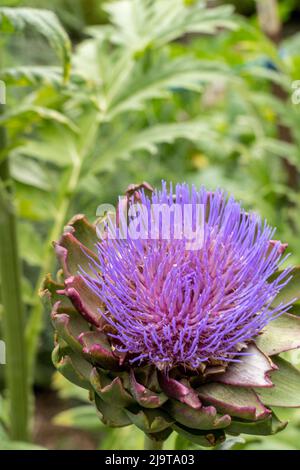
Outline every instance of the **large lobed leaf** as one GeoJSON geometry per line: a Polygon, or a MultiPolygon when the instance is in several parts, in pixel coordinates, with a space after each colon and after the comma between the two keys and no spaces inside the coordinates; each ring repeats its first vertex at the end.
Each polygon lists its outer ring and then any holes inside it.
{"type": "Polygon", "coordinates": [[[300,371],[297,369],[288,362],[282,358],[277,357],[273,359],[278,368],[276,371],[272,372],[271,379],[274,387],[262,389],[263,388],[256,389],[256,393],[262,402],[267,405],[279,407],[288,407],[286,408],[300,407],[300,371]]]}
{"type": "Polygon", "coordinates": [[[209,9],[205,9],[206,5],[204,1],[199,1],[189,5],[182,0],[172,0],[172,9],[169,0],[158,0],[154,2],[147,0],[123,0],[111,3],[104,7],[108,13],[115,28],[112,34],[112,40],[117,43],[125,45],[135,53],[144,51],[147,47],[158,48],[188,33],[214,33],[220,28],[234,28],[235,24],[232,20],[232,6],[226,6],[209,9]]]}
{"type": "Polygon", "coordinates": [[[146,102],[151,99],[169,96],[169,92],[176,90],[187,90],[200,91],[206,83],[210,83],[219,79],[220,73],[224,78],[229,77],[229,72],[225,65],[218,63],[196,60],[189,56],[177,58],[171,60],[168,56],[162,55],[155,59],[147,69],[145,74],[145,66],[143,61],[137,61],[133,66],[128,68],[127,77],[122,77],[122,81],[118,83],[117,92],[110,96],[106,105],[106,119],[110,120],[117,115],[127,111],[138,110],[144,109],[146,102]]]}
{"type": "Polygon", "coordinates": [[[181,138],[189,140],[193,142],[204,142],[208,143],[214,140],[217,140],[217,136],[213,129],[211,129],[207,123],[200,119],[180,122],[157,124],[144,129],[125,132],[113,139],[101,152],[101,160],[97,160],[91,163],[90,171],[96,174],[105,170],[110,170],[115,169],[117,159],[130,159],[134,153],[140,151],[146,151],[153,155],[158,152],[159,144],[166,143],[172,143],[181,138]]]}
{"type": "Polygon", "coordinates": [[[7,85],[22,86],[35,85],[33,86],[44,84],[55,86],[60,86],[62,81],[62,77],[61,68],[54,66],[15,66],[17,67],[12,67],[1,70],[1,79],[4,80],[7,85]]]}
{"type": "Polygon", "coordinates": [[[0,31],[5,32],[23,31],[27,28],[30,28],[36,31],[45,37],[61,58],[64,66],[64,76],[67,80],[70,71],[71,51],[71,44],[67,34],[61,25],[56,15],[52,11],[30,8],[20,8],[0,7],[0,31]]]}

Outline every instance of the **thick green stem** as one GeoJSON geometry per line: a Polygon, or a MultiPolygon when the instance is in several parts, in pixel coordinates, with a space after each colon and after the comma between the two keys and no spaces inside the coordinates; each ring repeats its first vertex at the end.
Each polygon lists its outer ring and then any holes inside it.
{"type": "Polygon", "coordinates": [[[156,441],[151,439],[146,435],[145,434],[144,443],[144,450],[162,450],[163,448],[163,441],[156,441]]]}
{"type": "MultiPolygon", "coordinates": [[[[3,317],[3,324],[4,336],[6,347],[6,355],[7,363],[5,367],[6,384],[9,401],[10,423],[10,432],[12,440],[28,440],[28,400],[26,352],[24,336],[24,314],[21,291],[21,274],[17,240],[16,219],[13,203],[13,197],[10,190],[9,171],[8,159],[7,158],[0,163],[0,270],[2,303],[4,312],[3,317]]],[[[4,151],[5,145],[5,132],[2,127],[0,130],[0,149],[4,151]]]]}

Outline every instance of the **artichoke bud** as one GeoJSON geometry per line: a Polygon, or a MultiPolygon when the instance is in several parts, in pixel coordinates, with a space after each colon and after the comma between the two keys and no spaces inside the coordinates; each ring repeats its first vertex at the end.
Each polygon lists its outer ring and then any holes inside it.
{"type": "Polygon", "coordinates": [[[174,431],[198,445],[210,447],[224,441],[227,435],[249,434],[270,435],[282,430],[286,425],[275,416],[271,406],[300,406],[300,372],[279,356],[281,352],[300,347],[300,318],[287,312],[295,299],[299,298],[300,289],[292,283],[300,277],[297,269],[278,270],[286,244],[272,240],[273,230],[255,215],[246,213],[238,203],[221,191],[209,192],[203,188],[198,191],[185,185],[176,185],[175,194],[164,185],[159,191],[145,183],[130,186],[126,194],[129,206],[137,201],[150,210],[153,204],[161,203],[170,207],[177,202],[184,211],[184,204],[202,204],[205,209],[203,246],[196,250],[186,250],[185,238],[177,239],[172,235],[170,239],[109,239],[98,240],[95,226],[82,215],[73,217],[59,240],[54,245],[60,268],[56,281],[46,276],[41,294],[52,309],[51,316],[55,334],[55,346],[51,357],[57,370],[74,384],[88,390],[101,420],[109,426],[118,427],[134,424],[153,440],[164,440],[174,431]]]}

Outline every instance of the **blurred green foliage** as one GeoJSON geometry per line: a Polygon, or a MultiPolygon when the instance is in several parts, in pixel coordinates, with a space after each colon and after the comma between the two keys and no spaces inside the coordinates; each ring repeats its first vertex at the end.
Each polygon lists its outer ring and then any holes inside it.
{"type": "MultiPolygon", "coordinates": [[[[280,45],[273,44],[259,28],[255,13],[255,2],[247,2],[246,9],[238,9],[245,17],[233,13],[232,4],[241,7],[241,2],[212,2],[220,5],[212,9],[203,8],[205,2],[187,2],[172,0],[172,9],[162,0],[81,1],[77,0],[10,0],[0,5],[45,8],[55,11],[73,40],[71,71],[63,73],[55,55],[39,37],[27,28],[25,45],[24,37],[6,30],[0,39],[2,48],[0,78],[7,84],[7,111],[0,119],[8,132],[8,148],[16,192],[16,203],[19,221],[19,237],[23,263],[23,295],[30,322],[43,319],[37,296],[40,280],[46,272],[53,269],[55,261],[49,247],[52,240],[57,238],[68,218],[75,213],[83,212],[93,219],[98,205],[104,202],[113,203],[129,183],[147,180],[154,186],[162,180],[185,181],[211,188],[224,187],[250,209],[257,210],[277,228],[277,237],[289,243],[292,263],[299,263],[300,203],[299,181],[300,161],[300,104],[292,103],[292,95],[297,98],[293,82],[300,79],[300,31],[294,31],[293,15],[299,14],[298,2],[288,0],[279,2],[284,34],[280,45]]],[[[269,438],[233,439],[226,448],[264,449],[268,448],[299,449],[300,417],[297,411],[290,426],[279,435],[269,438]]],[[[80,407],[66,411],[56,418],[56,424],[77,427],[94,432],[98,430],[95,418],[83,396],[75,396],[71,384],[56,384],[62,397],[79,399],[80,407]]],[[[100,448],[119,448],[120,442],[127,448],[141,448],[141,432],[131,429],[107,430],[99,422],[100,448]]],[[[40,347],[36,383],[48,386],[52,371],[49,353],[53,341],[48,319],[44,318],[44,330],[38,331],[40,347]]],[[[188,443],[177,440],[175,448],[187,448],[188,443]]],[[[67,44],[58,54],[69,54],[67,44]]]]}

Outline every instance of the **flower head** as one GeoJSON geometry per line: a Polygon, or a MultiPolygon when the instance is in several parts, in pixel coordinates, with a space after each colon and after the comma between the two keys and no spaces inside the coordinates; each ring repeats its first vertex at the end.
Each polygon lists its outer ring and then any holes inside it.
{"type": "Polygon", "coordinates": [[[165,440],[173,430],[197,444],[211,446],[223,441],[227,434],[274,434],[285,427],[286,423],[279,421],[271,406],[300,407],[300,372],[278,355],[282,352],[300,347],[300,317],[286,312],[293,302],[300,299],[300,269],[280,269],[286,245],[273,240],[274,231],[255,214],[245,212],[237,201],[219,190],[211,194],[203,188],[198,191],[184,184],[176,186],[175,195],[164,183],[161,190],[152,192],[148,184],[128,188],[126,201],[120,200],[119,206],[134,209],[129,218],[121,216],[124,211],[118,211],[115,228],[111,216],[105,216],[104,233],[100,241],[98,224],[90,224],[83,215],[77,215],[69,223],[59,241],[53,244],[61,267],[54,282],[48,275],[44,283],[42,294],[52,305],[51,317],[56,332],[53,361],[57,369],[69,380],[79,386],[88,389],[104,423],[115,427],[134,424],[155,440],[165,440]],[[162,216],[153,216],[153,207],[157,204],[167,209],[162,216]],[[123,220],[130,225],[124,233],[123,220]],[[198,243],[191,243],[191,233],[198,243]],[[185,214],[186,206],[193,209],[185,214]]]}
{"type": "MultiPolygon", "coordinates": [[[[97,260],[91,260],[92,274],[82,273],[82,278],[106,306],[105,312],[99,309],[99,314],[112,326],[111,339],[117,351],[128,353],[131,363],[151,363],[162,369],[180,365],[194,369],[207,362],[237,360],[246,344],[255,337],[267,323],[285,311],[286,305],[271,306],[275,297],[287,281],[288,271],[283,271],[280,276],[270,280],[282,261],[281,242],[269,243],[275,232],[256,215],[246,213],[239,203],[219,190],[213,193],[207,191],[203,188],[198,191],[185,184],[178,184],[175,191],[177,207],[183,215],[186,207],[202,207],[205,214],[202,244],[196,249],[187,249],[187,238],[182,231],[182,238],[175,237],[177,219],[173,216],[169,221],[160,220],[160,229],[165,222],[170,227],[168,239],[163,239],[161,229],[156,239],[133,237],[128,230],[127,239],[106,239],[97,244],[97,260]]],[[[139,200],[149,216],[154,205],[174,207],[173,189],[163,184],[162,190],[154,192],[150,198],[142,189],[139,200]]],[[[131,197],[129,205],[135,202],[131,197]]],[[[187,223],[193,223],[192,216],[187,223]]]]}

